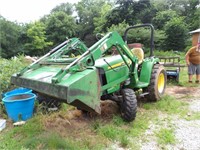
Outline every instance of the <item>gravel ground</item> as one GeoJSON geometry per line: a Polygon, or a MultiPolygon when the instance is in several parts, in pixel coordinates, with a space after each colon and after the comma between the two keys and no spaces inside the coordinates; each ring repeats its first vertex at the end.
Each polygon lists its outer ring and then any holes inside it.
{"type": "MultiPolygon", "coordinates": [[[[170,144],[163,146],[158,144],[156,141],[155,131],[159,129],[164,126],[167,127],[167,122],[165,122],[162,118],[160,124],[150,124],[149,129],[145,132],[145,136],[144,136],[146,140],[140,141],[141,145],[141,150],[158,150],[162,149],[173,150],[200,150],[200,120],[190,120],[178,119],[175,115],[170,122],[174,127],[174,132],[176,140],[176,142],[174,145],[170,144]]],[[[192,115],[192,113],[196,113],[200,112],[200,100],[198,94],[197,94],[199,90],[196,93],[195,98],[189,100],[189,107],[190,111],[189,114],[192,115]]]]}
{"type": "MultiPolygon", "coordinates": [[[[189,121],[181,119],[182,120],[179,120],[175,121],[176,126],[175,135],[179,142],[180,143],[176,145],[179,149],[188,150],[200,150],[200,120],[193,120],[189,121]]],[[[200,112],[200,99],[197,99],[192,101],[189,108],[190,108],[190,111],[195,112],[200,112]]]]}
{"type": "Polygon", "coordinates": [[[200,150],[200,120],[187,121],[185,120],[177,120],[176,123],[177,123],[177,127],[175,131],[176,140],[177,138],[179,145],[178,143],[175,147],[179,149],[190,150],[200,150]]]}
{"type": "Polygon", "coordinates": [[[200,112],[200,99],[195,99],[195,101],[194,99],[190,105],[190,107],[189,107],[191,111],[196,112],[200,112]]]}

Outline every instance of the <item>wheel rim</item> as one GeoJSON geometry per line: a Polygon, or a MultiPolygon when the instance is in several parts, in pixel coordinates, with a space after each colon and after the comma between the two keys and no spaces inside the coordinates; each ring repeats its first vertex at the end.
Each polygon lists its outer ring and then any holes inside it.
{"type": "Polygon", "coordinates": [[[165,78],[163,73],[161,73],[160,75],[159,73],[158,82],[158,92],[161,93],[163,92],[165,83],[165,78]]]}

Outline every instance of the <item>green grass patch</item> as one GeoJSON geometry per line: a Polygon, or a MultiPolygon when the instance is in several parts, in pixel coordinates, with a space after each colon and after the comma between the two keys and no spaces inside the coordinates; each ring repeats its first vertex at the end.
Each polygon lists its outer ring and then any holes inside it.
{"type": "Polygon", "coordinates": [[[191,113],[191,114],[186,116],[185,119],[189,121],[192,120],[200,120],[200,113],[198,112],[195,112],[191,113]]]}
{"type": "Polygon", "coordinates": [[[0,149],[21,149],[21,146],[25,143],[23,142],[29,139],[29,138],[36,137],[44,131],[43,125],[42,124],[40,120],[40,117],[35,117],[31,119],[25,124],[25,125],[13,128],[6,132],[3,132],[1,136],[1,140],[0,149]]]}
{"type": "Polygon", "coordinates": [[[104,138],[105,138],[112,142],[117,141],[120,145],[118,146],[125,148],[139,147],[138,146],[136,141],[136,143],[130,142],[133,140],[140,137],[148,128],[149,124],[149,120],[153,119],[154,113],[142,112],[139,111],[137,114],[136,120],[135,120],[132,122],[128,123],[123,121],[123,119],[119,116],[118,115],[114,116],[111,122],[105,122],[102,120],[96,120],[92,123],[91,127],[95,132],[96,133],[104,138]]]}
{"type": "Polygon", "coordinates": [[[147,110],[157,110],[170,114],[184,115],[186,115],[188,111],[188,108],[185,106],[189,105],[185,102],[177,100],[173,97],[168,95],[164,95],[166,96],[163,96],[161,100],[155,103],[147,103],[143,105],[143,108],[147,110]]]}
{"type": "Polygon", "coordinates": [[[118,128],[112,125],[108,124],[108,125],[101,126],[98,130],[98,132],[101,136],[102,135],[107,138],[111,140],[113,140],[117,139],[118,135],[119,137],[120,132],[118,128]]]}
{"type": "Polygon", "coordinates": [[[57,134],[57,133],[48,132],[43,132],[43,133],[38,136],[37,136],[30,138],[24,142],[24,147],[30,149],[66,149],[71,150],[82,149],[78,143],[77,141],[77,143],[71,139],[64,138],[57,134]]]}
{"type": "Polygon", "coordinates": [[[149,114],[145,113],[138,113],[137,116],[136,120],[132,123],[131,134],[132,137],[138,137],[148,129],[149,124],[149,120],[151,120],[151,116],[150,115],[149,117],[150,113],[149,114]]]}
{"type": "Polygon", "coordinates": [[[161,128],[158,132],[155,133],[158,139],[158,143],[161,144],[174,144],[176,142],[174,132],[172,129],[161,128]]]}

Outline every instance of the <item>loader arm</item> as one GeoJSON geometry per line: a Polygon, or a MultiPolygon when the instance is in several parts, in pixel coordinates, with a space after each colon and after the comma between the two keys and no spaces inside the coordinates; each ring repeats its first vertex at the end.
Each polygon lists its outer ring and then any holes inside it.
{"type": "MultiPolygon", "coordinates": [[[[28,66],[23,69],[18,73],[17,72],[17,76],[21,76],[24,73],[31,69],[35,69],[40,67],[40,63],[45,61],[47,62],[60,57],[62,55],[60,54],[66,53],[71,50],[74,49],[78,49],[81,51],[78,53],[82,54],[88,49],[83,42],[82,42],[77,38],[72,38],[70,39],[69,39],[65,41],[51,50],[45,55],[40,58],[28,66]]],[[[65,60],[63,59],[63,61],[67,61],[65,60]]]]}
{"type": "Polygon", "coordinates": [[[116,32],[110,32],[101,39],[96,43],[92,46],[84,53],[78,58],[71,63],[71,64],[64,68],[59,71],[52,79],[52,83],[59,83],[64,76],[69,72],[73,73],[74,72],[81,71],[87,68],[87,67],[94,66],[96,60],[100,58],[110,49],[114,46],[116,47],[124,62],[126,64],[130,71],[130,74],[134,74],[135,81],[139,80],[138,79],[137,70],[136,64],[137,66],[137,59],[132,53],[125,42],[123,40],[121,36],[116,32]],[[124,54],[125,55],[130,59],[131,63],[127,62],[128,61],[124,58],[124,54]]]}

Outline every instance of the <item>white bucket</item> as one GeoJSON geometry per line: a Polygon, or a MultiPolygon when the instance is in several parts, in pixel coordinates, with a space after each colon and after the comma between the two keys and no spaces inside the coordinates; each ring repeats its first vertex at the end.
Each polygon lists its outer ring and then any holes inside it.
{"type": "Polygon", "coordinates": [[[4,119],[0,119],[0,131],[2,131],[6,126],[6,120],[4,119]]]}

